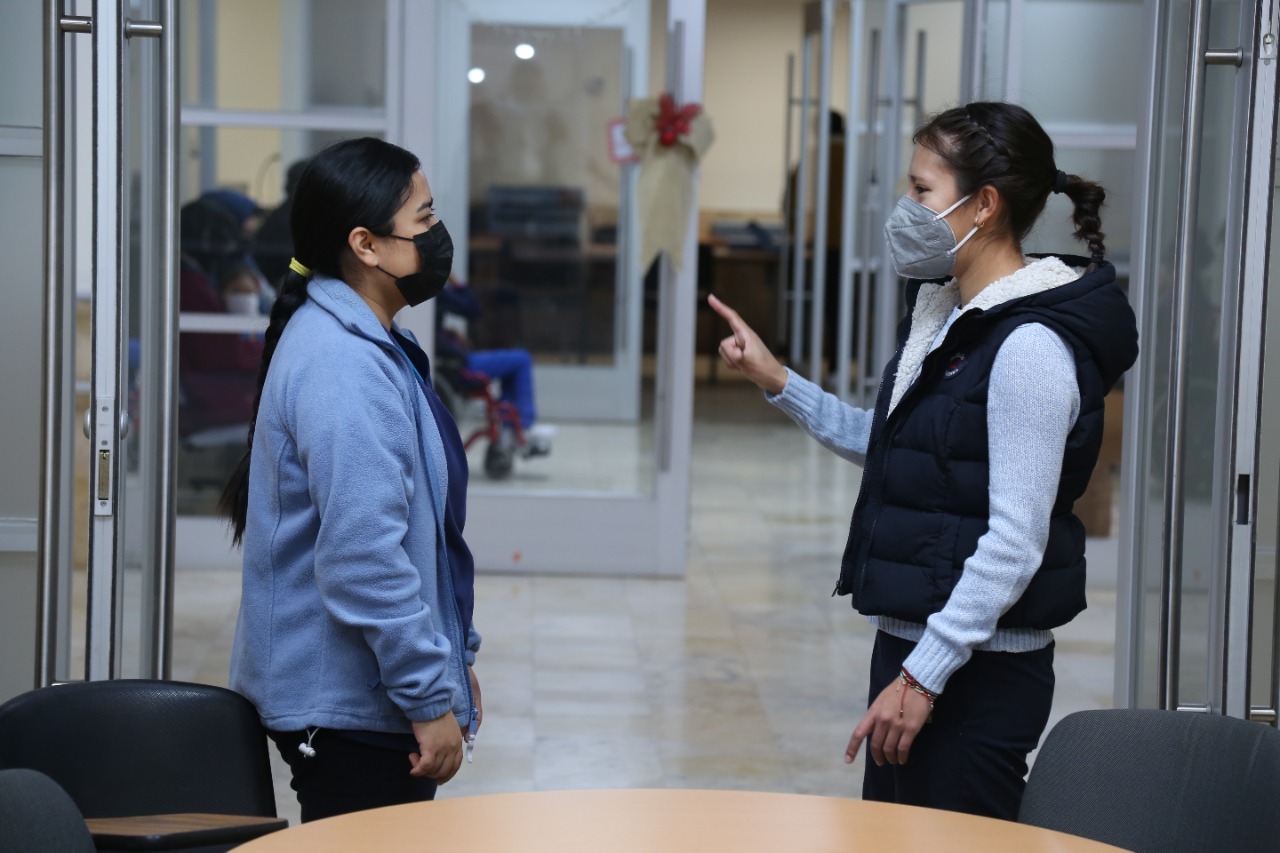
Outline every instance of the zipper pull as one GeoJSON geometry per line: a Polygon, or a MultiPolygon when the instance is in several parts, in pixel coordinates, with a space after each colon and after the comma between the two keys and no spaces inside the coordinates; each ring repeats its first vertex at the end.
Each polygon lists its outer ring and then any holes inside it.
{"type": "Polygon", "coordinates": [[[478,725],[478,711],[474,706],[471,710],[468,732],[465,741],[465,758],[467,763],[473,763],[473,754],[478,725]]]}

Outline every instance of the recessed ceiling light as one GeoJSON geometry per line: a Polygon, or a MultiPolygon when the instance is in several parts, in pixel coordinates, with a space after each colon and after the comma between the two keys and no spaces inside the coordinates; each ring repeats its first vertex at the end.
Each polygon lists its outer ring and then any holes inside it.
{"type": "Polygon", "coordinates": [[[472,84],[478,84],[484,81],[486,77],[485,71],[482,68],[476,67],[469,70],[467,78],[472,84]]]}
{"type": "Polygon", "coordinates": [[[535,54],[535,50],[533,46],[527,43],[521,43],[515,47],[515,55],[522,60],[527,60],[532,58],[535,54]]]}

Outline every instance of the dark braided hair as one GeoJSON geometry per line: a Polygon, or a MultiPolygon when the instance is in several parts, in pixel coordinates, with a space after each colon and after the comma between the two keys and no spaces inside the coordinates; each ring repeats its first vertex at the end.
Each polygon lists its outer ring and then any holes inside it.
{"type": "Polygon", "coordinates": [[[912,140],[939,155],[954,174],[960,196],[968,195],[988,185],[997,190],[1004,201],[1004,213],[997,227],[1006,227],[1020,246],[1040,216],[1051,191],[1064,192],[1073,202],[1074,237],[1086,243],[1092,256],[1099,261],[1105,256],[1104,234],[1101,230],[1100,210],[1106,200],[1103,186],[1075,175],[1065,175],[1059,181],[1052,140],[1032,115],[1022,107],[1002,102],[975,102],[938,113],[916,132],[912,140]]]}
{"type": "MultiPolygon", "coordinates": [[[[392,233],[394,216],[412,192],[413,175],[420,169],[418,157],[399,147],[373,137],[341,141],[323,150],[307,163],[294,192],[290,220],[294,257],[314,274],[341,279],[350,253],[347,236],[360,225],[381,236],[392,233]]],[[[219,502],[219,510],[229,518],[235,544],[241,543],[246,523],[249,494],[249,473],[257,416],[272,357],[288,321],[306,301],[308,278],[290,269],[282,278],[270,315],[258,377],[258,383],[248,435],[248,448],[224,489],[219,502]]]]}

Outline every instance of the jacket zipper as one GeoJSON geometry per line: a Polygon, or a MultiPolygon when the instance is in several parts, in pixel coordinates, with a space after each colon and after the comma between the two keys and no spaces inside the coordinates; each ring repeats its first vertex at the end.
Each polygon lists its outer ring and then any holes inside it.
{"type": "MultiPolygon", "coordinates": [[[[446,591],[455,615],[455,622],[460,639],[458,644],[459,654],[457,658],[458,664],[456,674],[459,679],[466,697],[469,716],[466,743],[466,757],[470,763],[478,721],[478,712],[465,661],[466,637],[463,631],[463,622],[454,587],[448,559],[445,531],[442,523],[437,530],[441,549],[445,555],[445,563],[442,574],[446,587],[446,591]]],[[[420,390],[424,395],[424,403],[427,409],[426,416],[434,417],[431,411],[430,402],[425,399],[427,382],[402,347],[393,341],[400,356],[408,361],[421,386],[420,390]]],[[[446,490],[443,502],[447,504],[448,495],[446,490]]]]}

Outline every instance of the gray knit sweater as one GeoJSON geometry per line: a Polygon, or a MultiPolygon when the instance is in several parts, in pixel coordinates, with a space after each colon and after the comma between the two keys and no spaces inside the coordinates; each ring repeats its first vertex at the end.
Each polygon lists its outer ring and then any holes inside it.
{"type": "MultiPolygon", "coordinates": [[[[1052,632],[1029,629],[998,629],[999,617],[1018,600],[1042,561],[1067,438],[1079,414],[1080,398],[1072,352],[1059,335],[1041,324],[1030,323],[1015,330],[1002,345],[992,365],[988,396],[989,484],[990,514],[988,531],[980,539],[946,605],[923,625],[887,617],[870,617],[880,630],[918,643],[903,665],[926,688],[941,693],[950,677],[975,651],[1023,652],[1043,648],[1053,641],[1052,632]]],[[[1029,261],[1025,268],[988,286],[964,307],[959,306],[959,290],[954,281],[942,286],[925,285],[917,300],[891,396],[891,410],[918,376],[924,357],[940,344],[952,322],[964,311],[988,307],[1074,281],[1083,273],[1052,257],[1029,261]]],[[[874,412],[850,406],[788,369],[788,381],[781,393],[765,396],[824,446],[858,465],[864,464],[874,412]]]]}

